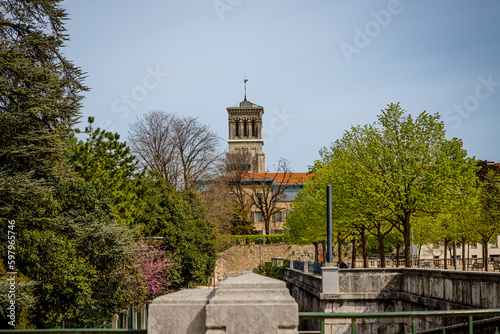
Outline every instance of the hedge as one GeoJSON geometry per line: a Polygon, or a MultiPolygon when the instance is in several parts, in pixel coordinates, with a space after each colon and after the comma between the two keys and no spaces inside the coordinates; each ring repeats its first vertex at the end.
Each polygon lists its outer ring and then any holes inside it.
{"type": "Polygon", "coordinates": [[[232,235],[228,236],[229,240],[234,244],[259,244],[259,238],[262,238],[262,244],[285,244],[285,234],[273,234],[271,235],[232,235]]]}

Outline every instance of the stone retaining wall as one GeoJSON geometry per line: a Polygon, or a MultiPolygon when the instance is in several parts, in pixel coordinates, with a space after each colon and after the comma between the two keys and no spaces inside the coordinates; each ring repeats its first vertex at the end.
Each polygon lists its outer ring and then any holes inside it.
{"type": "MultiPolygon", "coordinates": [[[[223,252],[218,254],[218,258],[216,264],[216,276],[218,280],[222,278],[225,272],[230,277],[241,275],[241,272],[255,269],[259,264],[259,244],[255,245],[235,245],[223,252]]],[[[268,245],[261,245],[261,255],[262,263],[266,262],[270,262],[273,257],[281,257],[285,259],[296,259],[301,261],[314,260],[314,245],[296,245],[274,244],[268,245]]]]}

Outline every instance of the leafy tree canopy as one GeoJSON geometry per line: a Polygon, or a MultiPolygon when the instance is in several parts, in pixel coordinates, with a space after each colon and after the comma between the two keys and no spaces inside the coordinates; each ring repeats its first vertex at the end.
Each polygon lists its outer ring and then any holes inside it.
{"type": "Polygon", "coordinates": [[[431,115],[424,111],[415,118],[402,109],[398,104],[390,104],[378,117],[378,122],[372,125],[358,126],[347,132],[329,148],[324,149],[320,152],[322,159],[316,162],[313,168],[316,177],[311,181],[315,186],[306,185],[307,196],[297,196],[298,201],[305,199],[304,205],[315,211],[314,207],[321,208],[316,202],[307,203],[307,199],[317,199],[314,191],[323,191],[327,184],[332,184],[334,217],[343,228],[348,226],[347,222],[352,222],[358,219],[366,220],[385,221],[399,230],[404,235],[406,266],[411,265],[410,250],[412,225],[410,219],[414,216],[435,215],[439,213],[451,213],[460,199],[474,194],[476,169],[474,159],[468,158],[460,140],[455,138],[446,140],[443,123],[439,119],[439,115],[431,115]]]}

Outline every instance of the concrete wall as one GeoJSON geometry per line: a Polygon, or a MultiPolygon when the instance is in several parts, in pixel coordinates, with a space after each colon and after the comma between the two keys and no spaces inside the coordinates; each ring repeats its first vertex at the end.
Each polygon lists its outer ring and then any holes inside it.
{"type": "Polygon", "coordinates": [[[428,270],[404,269],[403,272],[402,298],[415,303],[427,305],[429,307],[437,309],[483,308],[496,308],[500,307],[500,273],[496,272],[469,272],[446,270],[428,270]]]}
{"type": "MultiPolygon", "coordinates": [[[[400,269],[345,269],[339,271],[339,294],[325,294],[321,292],[322,281],[321,277],[291,269],[285,270],[285,280],[289,283],[291,294],[298,303],[301,311],[316,312],[339,313],[383,312],[406,311],[443,310],[475,308],[500,308],[500,273],[478,272],[468,272],[445,270],[433,270],[402,268],[400,269]]],[[[357,327],[359,331],[375,333],[385,331],[389,333],[397,333],[408,331],[411,323],[402,319],[388,319],[387,321],[377,320],[369,320],[359,321],[357,327]]],[[[453,318],[421,319],[418,323],[419,330],[451,325],[464,320],[453,318]]],[[[327,333],[348,333],[350,329],[350,320],[327,320],[327,333]]],[[[317,323],[311,323],[308,329],[317,329],[317,323]]]]}

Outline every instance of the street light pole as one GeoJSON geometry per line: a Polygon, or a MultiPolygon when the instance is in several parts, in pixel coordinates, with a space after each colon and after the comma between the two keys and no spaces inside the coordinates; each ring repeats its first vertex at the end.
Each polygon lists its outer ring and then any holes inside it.
{"type": "Polygon", "coordinates": [[[457,270],[457,243],[455,239],[453,244],[454,258],[454,270],[457,270]]]}
{"type": "Polygon", "coordinates": [[[260,237],[258,238],[259,244],[259,267],[261,267],[261,249],[262,239],[263,241],[262,237],[260,237]]]}
{"type": "Polygon", "coordinates": [[[327,204],[327,259],[326,263],[332,263],[332,243],[333,245],[332,236],[332,202],[331,185],[327,185],[327,200],[326,198],[327,204]]]}

